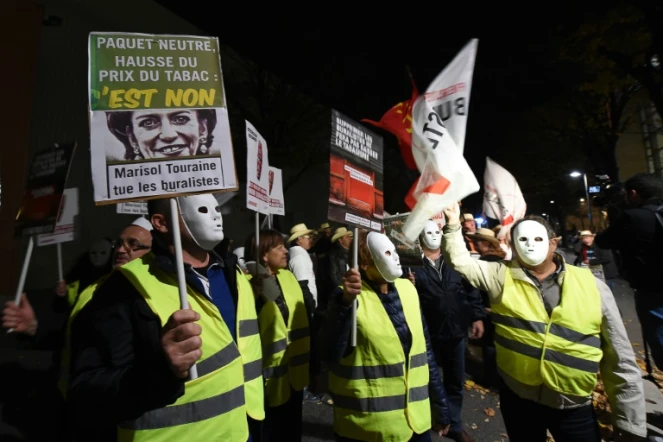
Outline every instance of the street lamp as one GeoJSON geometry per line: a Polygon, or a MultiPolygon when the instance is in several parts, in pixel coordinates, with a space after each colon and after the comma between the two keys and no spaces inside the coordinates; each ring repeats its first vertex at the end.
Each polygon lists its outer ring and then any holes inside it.
{"type": "Polygon", "coordinates": [[[591,228],[593,223],[592,222],[592,216],[589,195],[587,177],[586,173],[583,173],[578,171],[574,171],[569,174],[570,177],[575,178],[582,176],[583,176],[585,192],[586,194],[586,198],[585,198],[588,214],[589,223],[591,228]]]}

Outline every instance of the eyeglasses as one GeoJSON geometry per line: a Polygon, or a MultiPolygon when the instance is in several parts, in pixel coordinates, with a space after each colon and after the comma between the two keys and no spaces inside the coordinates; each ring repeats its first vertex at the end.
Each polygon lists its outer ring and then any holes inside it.
{"type": "Polygon", "coordinates": [[[131,251],[148,250],[152,247],[141,243],[137,240],[133,238],[121,239],[123,238],[117,238],[113,243],[114,248],[118,248],[124,246],[125,249],[131,251]]]}

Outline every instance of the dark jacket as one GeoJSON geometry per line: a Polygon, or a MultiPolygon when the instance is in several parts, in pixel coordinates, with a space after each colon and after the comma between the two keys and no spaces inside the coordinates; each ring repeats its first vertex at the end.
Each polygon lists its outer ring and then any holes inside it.
{"type": "MultiPolygon", "coordinates": [[[[325,322],[323,326],[321,347],[324,352],[322,356],[327,363],[333,366],[354,350],[350,345],[350,334],[352,322],[351,308],[346,306],[342,303],[342,288],[336,288],[331,296],[325,322]]],[[[448,424],[450,420],[446,394],[440,376],[432,349],[426,321],[422,314],[423,327],[426,344],[429,373],[429,395],[434,423],[444,425],[448,424]]],[[[408,355],[411,347],[411,337],[399,298],[394,286],[390,283],[388,295],[379,295],[386,311],[395,327],[405,354],[408,355]]]]}
{"type": "Polygon", "coordinates": [[[433,341],[450,340],[468,337],[468,330],[472,322],[484,319],[486,315],[479,290],[473,287],[466,281],[452,268],[443,262],[439,270],[424,256],[422,267],[417,269],[415,273],[415,281],[421,304],[433,341]]]}
{"type": "MultiPolygon", "coordinates": [[[[176,377],[172,372],[161,345],[161,321],[134,287],[122,273],[115,271],[95,293],[92,299],[82,310],[72,324],[72,359],[68,401],[78,429],[83,433],[96,431],[100,428],[114,428],[117,423],[137,418],[147,411],[163,407],[173,403],[184,394],[184,380],[176,377]]],[[[211,253],[210,260],[216,260],[221,266],[236,307],[237,303],[236,261],[230,253],[224,262],[218,255],[211,253]]],[[[176,281],[175,259],[155,237],[152,248],[155,258],[152,265],[172,274],[176,281]]],[[[190,287],[197,287],[198,280],[190,266],[185,264],[185,276],[190,287]]],[[[79,440],[85,440],[85,434],[78,434],[79,440]]]]}
{"type": "Polygon", "coordinates": [[[349,251],[336,242],[332,246],[324,258],[320,262],[316,279],[318,286],[318,306],[319,310],[323,311],[327,309],[331,293],[341,285],[349,263],[349,251]]]}
{"type": "Polygon", "coordinates": [[[328,273],[331,285],[330,292],[332,291],[343,283],[343,278],[348,268],[350,262],[349,259],[349,249],[346,249],[337,242],[332,247],[328,253],[329,267],[328,273]]]}
{"type": "Polygon", "coordinates": [[[595,239],[595,243],[602,249],[616,249],[620,252],[626,277],[632,287],[643,292],[663,293],[663,289],[660,283],[660,272],[663,267],[663,233],[655,215],[655,210],[661,205],[661,201],[653,201],[638,208],[628,209],[603,232],[598,234],[595,239]]]}
{"type": "MultiPolygon", "coordinates": [[[[599,248],[595,242],[589,249],[593,251],[593,258],[589,259],[589,266],[602,265],[604,276],[606,280],[616,278],[619,276],[613,253],[608,249],[599,248]]],[[[580,266],[583,262],[584,258],[583,251],[584,245],[580,241],[576,246],[576,258],[573,265],[580,266]]]]}

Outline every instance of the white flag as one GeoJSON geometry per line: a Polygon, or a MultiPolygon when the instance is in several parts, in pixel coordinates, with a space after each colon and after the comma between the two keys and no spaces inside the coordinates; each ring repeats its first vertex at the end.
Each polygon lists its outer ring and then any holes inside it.
{"type": "Polygon", "coordinates": [[[516,180],[510,172],[486,156],[486,166],[484,176],[484,186],[485,190],[484,194],[483,207],[484,214],[488,217],[499,220],[501,225],[503,226],[498,236],[504,237],[515,222],[524,217],[526,212],[527,206],[520,188],[516,180]]]}
{"type": "Polygon", "coordinates": [[[479,184],[463,155],[471,83],[478,40],[472,39],[456,57],[438,76],[428,88],[426,93],[415,101],[412,112],[413,124],[412,148],[414,157],[421,174],[413,195],[417,202],[403,228],[403,232],[412,242],[419,235],[427,220],[436,216],[444,208],[480,190],[479,184]]]}

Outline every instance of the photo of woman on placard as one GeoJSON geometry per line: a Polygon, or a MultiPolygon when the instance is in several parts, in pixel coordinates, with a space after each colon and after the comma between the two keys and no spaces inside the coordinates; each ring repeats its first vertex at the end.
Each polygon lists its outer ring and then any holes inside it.
{"type": "MultiPolygon", "coordinates": [[[[147,110],[106,112],[107,125],[111,133],[123,144],[125,149],[123,159],[127,161],[209,155],[213,141],[213,133],[217,123],[216,109],[171,109],[163,110],[145,109],[147,110]]],[[[107,157],[112,156],[107,148],[107,157]]]]}

